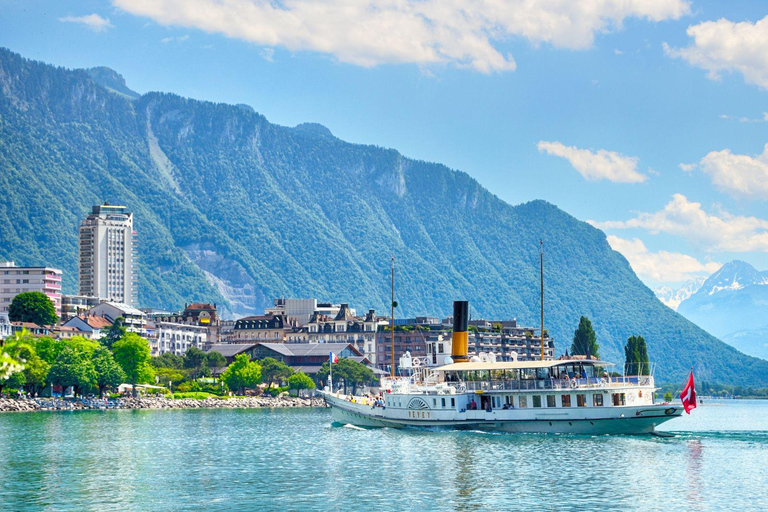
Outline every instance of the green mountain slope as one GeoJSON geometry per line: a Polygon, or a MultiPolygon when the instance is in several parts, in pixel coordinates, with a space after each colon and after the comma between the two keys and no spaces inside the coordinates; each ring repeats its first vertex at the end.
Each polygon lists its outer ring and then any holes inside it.
{"type": "Polygon", "coordinates": [[[411,160],[390,149],[345,143],[320,125],[306,124],[293,128],[276,126],[248,108],[185,99],[171,94],[150,93],[132,100],[97,85],[85,71],[70,71],[27,60],[0,49],[0,189],[0,257],[26,264],[47,264],[62,267],[66,291],[76,291],[77,225],[92,205],[104,200],[127,205],[136,215],[141,261],[140,303],[174,308],[193,300],[217,301],[238,314],[258,311],[278,296],[322,298],[385,311],[388,305],[390,256],[397,257],[398,315],[447,315],[454,299],[470,299],[473,317],[516,318],[527,325],[538,325],[538,241],[546,241],[546,322],[561,352],[569,344],[580,314],[592,318],[604,358],[623,363],[623,343],[632,334],[644,334],[662,380],[682,380],[690,365],[708,381],[768,386],[768,362],[744,356],[711,336],[661,304],[636,277],[623,257],[609,248],[603,233],[545,202],[535,201],[514,207],[503,202],[466,174],[440,165],[411,160]]]}

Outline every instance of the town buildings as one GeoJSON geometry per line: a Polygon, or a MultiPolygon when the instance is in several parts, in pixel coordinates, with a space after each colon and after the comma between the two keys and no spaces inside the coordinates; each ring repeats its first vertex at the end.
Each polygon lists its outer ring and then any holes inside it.
{"type": "Polygon", "coordinates": [[[96,297],[110,302],[123,303],[136,307],[138,303],[137,272],[138,268],[137,255],[137,235],[133,228],[133,214],[127,211],[126,206],[105,205],[94,206],[91,213],[83,220],[79,229],[79,294],[83,296],[96,297]]]}
{"type": "Polygon", "coordinates": [[[158,356],[165,353],[172,353],[180,356],[187,352],[189,348],[194,347],[198,349],[203,350],[209,346],[208,341],[208,331],[207,327],[182,323],[155,321],[151,321],[146,323],[146,335],[153,356],[158,356]]]}
{"type": "Polygon", "coordinates": [[[61,285],[62,271],[58,269],[49,267],[17,267],[14,262],[9,262],[0,262],[0,313],[7,313],[14,297],[20,293],[37,291],[43,293],[49,297],[53,303],[57,316],[61,316],[61,285]]]}
{"type": "Polygon", "coordinates": [[[62,295],[61,315],[60,316],[62,322],[66,322],[72,318],[83,314],[92,308],[100,304],[101,300],[97,297],[91,297],[75,295],[65,295],[62,295]]]}
{"type": "Polygon", "coordinates": [[[8,317],[7,313],[0,312],[0,341],[12,335],[12,328],[11,323],[8,317]]]}
{"type": "Polygon", "coordinates": [[[97,306],[88,311],[88,316],[96,316],[104,318],[113,324],[117,318],[122,317],[124,325],[127,331],[136,333],[142,336],[146,335],[146,326],[147,318],[144,312],[126,304],[111,302],[102,302],[97,306]]]}

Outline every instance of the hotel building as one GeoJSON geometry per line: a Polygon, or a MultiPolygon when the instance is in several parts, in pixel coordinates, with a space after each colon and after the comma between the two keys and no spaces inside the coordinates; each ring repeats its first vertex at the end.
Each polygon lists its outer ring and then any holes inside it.
{"type": "Polygon", "coordinates": [[[18,267],[12,262],[0,262],[0,313],[7,313],[14,297],[20,293],[36,291],[41,292],[48,296],[54,304],[57,316],[61,316],[61,286],[62,270],[48,267],[18,267]]]}

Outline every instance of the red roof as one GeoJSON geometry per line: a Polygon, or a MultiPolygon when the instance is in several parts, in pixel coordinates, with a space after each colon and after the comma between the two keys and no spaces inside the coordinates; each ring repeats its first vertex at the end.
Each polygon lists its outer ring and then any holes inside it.
{"type": "Polygon", "coordinates": [[[93,316],[89,316],[84,318],[80,317],[92,328],[97,329],[101,329],[110,327],[113,324],[107,320],[107,319],[103,317],[93,316]]]}
{"type": "Polygon", "coordinates": [[[185,310],[215,310],[216,308],[212,305],[210,304],[196,303],[195,304],[191,304],[186,307],[185,310]]]}

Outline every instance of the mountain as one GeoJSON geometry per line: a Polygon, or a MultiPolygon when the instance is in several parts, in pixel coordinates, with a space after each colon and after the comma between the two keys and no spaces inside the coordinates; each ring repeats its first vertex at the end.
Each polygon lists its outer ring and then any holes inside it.
{"type": "Polygon", "coordinates": [[[699,290],[699,289],[706,279],[705,277],[696,277],[686,281],[679,289],[675,289],[665,286],[652,290],[659,300],[673,310],[677,310],[680,303],[687,299],[699,290]]]}
{"type": "Polygon", "coordinates": [[[110,91],[124,96],[130,99],[136,99],[142,96],[127,87],[125,80],[120,74],[108,67],[95,67],[85,70],[93,81],[110,91]]]}
{"type": "Polygon", "coordinates": [[[0,231],[0,257],[24,264],[48,264],[64,269],[64,292],[76,292],[77,227],[92,205],[105,201],[126,205],[134,214],[139,240],[140,303],[146,306],[177,309],[186,302],[216,301],[238,315],[259,311],[275,297],[309,297],[348,302],[359,309],[372,307],[383,313],[388,311],[390,256],[396,257],[397,316],[450,315],[453,300],[469,299],[473,317],[516,318],[523,324],[537,326],[539,306],[539,240],[545,240],[546,322],[560,352],[569,346],[581,314],[593,320],[603,359],[623,364],[623,346],[630,335],[644,335],[661,381],[681,382],[692,364],[701,380],[768,386],[768,362],[743,356],[663,305],[632,271],[626,259],[610,248],[603,232],[541,200],[511,207],[465,173],[437,164],[409,159],[391,149],[343,142],[321,125],[277,126],[248,108],[193,100],[154,91],[133,100],[97,83],[85,71],[64,69],[28,60],[7,50],[0,50],[0,231]]]}
{"type": "Polygon", "coordinates": [[[727,263],[705,281],[697,292],[679,305],[678,312],[712,334],[728,342],[748,354],[759,357],[768,358],[766,347],[768,340],[768,272],[760,272],[746,262],[735,260],[727,263]]]}

